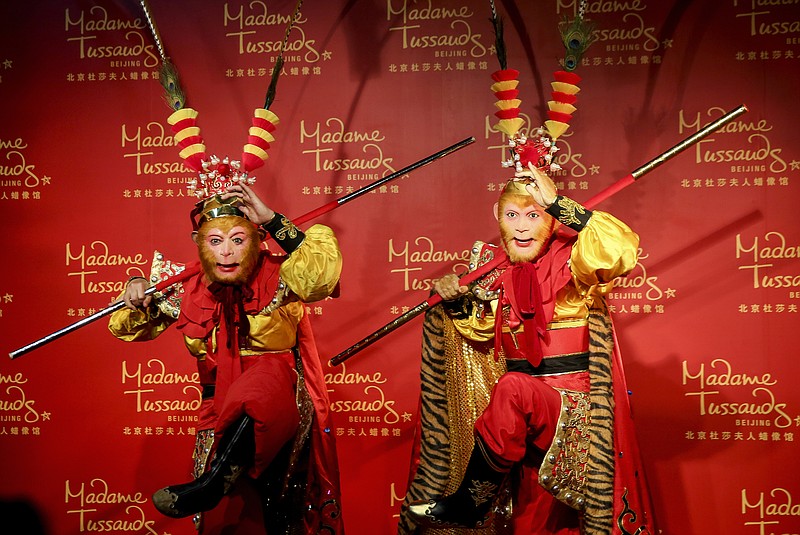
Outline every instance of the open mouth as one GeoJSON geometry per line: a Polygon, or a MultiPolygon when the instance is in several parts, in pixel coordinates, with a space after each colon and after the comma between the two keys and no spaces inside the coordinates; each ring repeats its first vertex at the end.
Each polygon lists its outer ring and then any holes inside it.
{"type": "Polygon", "coordinates": [[[227,273],[233,272],[239,267],[239,263],[227,264],[223,264],[217,263],[217,268],[220,272],[224,272],[227,273]]]}
{"type": "Polygon", "coordinates": [[[534,243],[534,239],[531,238],[527,239],[514,238],[514,241],[518,247],[526,248],[530,246],[534,243]]]}

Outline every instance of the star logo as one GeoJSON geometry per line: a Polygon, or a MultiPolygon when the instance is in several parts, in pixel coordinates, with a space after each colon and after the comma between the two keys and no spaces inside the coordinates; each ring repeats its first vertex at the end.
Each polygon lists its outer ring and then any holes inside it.
{"type": "Polygon", "coordinates": [[[331,52],[326,50],[327,51],[323,51],[322,56],[325,61],[329,60],[332,58],[332,54],[331,52]]]}
{"type": "Polygon", "coordinates": [[[792,170],[796,170],[800,169],[800,161],[796,160],[794,160],[790,162],[790,167],[792,170]]]}
{"type": "Polygon", "coordinates": [[[592,165],[590,168],[590,173],[591,175],[595,175],[599,174],[599,166],[597,165],[592,165]]]}
{"type": "Polygon", "coordinates": [[[404,422],[410,422],[411,420],[411,414],[407,412],[402,413],[402,417],[404,422]]]}
{"type": "Polygon", "coordinates": [[[49,421],[51,416],[51,413],[49,412],[43,412],[42,415],[42,420],[45,421],[49,421]]]}
{"type": "Polygon", "coordinates": [[[6,69],[11,69],[12,67],[12,61],[8,59],[5,59],[3,62],[3,67],[6,69]]]}
{"type": "Polygon", "coordinates": [[[665,294],[668,299],[670,298],[674,298],[676,295],[676,290],[671,288],[667,288],[665,291],[665,294]]]}

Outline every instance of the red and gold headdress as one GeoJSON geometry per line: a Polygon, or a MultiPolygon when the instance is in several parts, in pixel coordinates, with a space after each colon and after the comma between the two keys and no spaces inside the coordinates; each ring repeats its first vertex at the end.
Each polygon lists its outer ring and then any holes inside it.
{"type": "Polygon", "coordinates": [[[247,141],[244,145],[240,160],[207,155],[206,147],[197,122],[198,113],[194,108],[184,107],[185,95],[180,85],[177,71],[164,52],[159,35],[146,0],[140,0],[148,23],[162,59],[160,81],[166,92],[165,99],[173,112],[168,119],[174,134],[175,141],[180,150],[179,154],[187,166],[198,173],[197,178],[192,179],[187,186],[189,193],[199,199],[192,213],[192,223],[196,231],[198,225],[197,216],[201,215],[201,221],[217,217],[233,215],[246,217],[237,207],[238,199],[225,200],[220,197],[232,186],[238,184],[252,185],[256,181],[251,172],[262,166],[268,158],[267,151],[275,140],[272,134],[279,123],[277,115],[268,109],[274,100],[278,77],[284,64],[283,54],[289,34],[299,16],[302,0],[298,1],[285,33],[272,73],[264,107],[255,109],[248,132],[247,141]]]}
{"type": "Polygon", "coordinates": [[[494,2],[491,2],[493,23],[495,31],[495,46],[501,69],[493,73],[491,90],[497,99],[495,116],[499,119],[494,128],[507,136],[511,158],[503,163],[503,167],[514,167],[517,172],[526,169],[529,163],[545,172],[557,171],[561,167],[553,160],[557,151],[556,140],[567,131],[572,115],[576,110],[579,76],[572,71],[576,68],[583,53],[593,40],[592,27],[583,22],[583,5],[573,22],[563,21],[559,27],[566,50],[564,69],[554,72],[555,79],[551,84],[551,99],[548,103],[548,119],[539,127],[526,135],[520,133],[525,121],[519,116],[521,101],[518,97],[519,71],[507,68],[505,49],[502,36],[503,25],[494,8],[494,2]]]}
{"type": "Polygon", "coordinates": [[[198,112],[191,108],[183,108],[174,112],[168,119],[174,133],[176,142],[180,150],[179,154],[187,166],[200,174],[188,184],[189,192],[201,200],[225,193],[231,185],[242,183],[252,185],[256,180],[250,173],[264,164],[268,157],[267,151],[274,140],[272,133],[280,122],[276,114],[267,109],[259,108],[255,110],[247,141],[243,148],[241,160],[232,160],[226,157],[221,160],[215,155],[207,156],[204,142],[196,122],[198,112]]]}

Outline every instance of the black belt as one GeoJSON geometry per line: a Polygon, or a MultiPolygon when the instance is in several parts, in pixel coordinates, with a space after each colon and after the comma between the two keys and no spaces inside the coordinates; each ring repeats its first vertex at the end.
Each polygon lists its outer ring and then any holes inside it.
{"type": "Polygon", "coordinates": [[[202,392],[201,397],[203,400],[213,398],[215,394],[215,384],[207,384],[202,386],[202,392]]]}
{"type": "Polygon", "coordinates": [[[554,357],[548,357],[544,358],[538,367],[534,367],[527,359],[507,359],[507,368],[509,372],[520,372],[535,376],[553,375],[578,372],[588,370],[589,358],[589,352],[585,352],[576,354],[554,357]]]}

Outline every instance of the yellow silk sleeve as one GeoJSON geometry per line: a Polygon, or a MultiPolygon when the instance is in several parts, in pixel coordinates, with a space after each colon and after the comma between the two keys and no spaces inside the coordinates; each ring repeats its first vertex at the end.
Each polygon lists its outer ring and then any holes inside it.
{"type": "Polygon", "coordinates": [[[639,237],[624,223],[607,213],[594,210],[588,223],[580,232],[571,252],[570,267],[573,277],[573,281],[581,295],[587,297],[606,294],[612,288],[614,279],[627,274],[634,269],[638,260],[639,237]]]}
{"type": "Polygon", "coordinates": [[[321,300],[331,295],[340,278],[342,266],[342,258],[336,237],[329,227],[317,224],[308,229],[305,233],[305,239],[299,247],[291,253],[281,266],[280,271],[281,276],[291,290],[304,302],[312,302],[321,300]]]}
{"type": "Polygon", "coordinates": [[[176,320],[162,313],[157,307],[152,306],[145,310],[132,310],[125,308],[116,311],[110,316],[108,327],[110,332],[116,337],[125,341],[148,341],[154,339],[170,326],[176,320]]]}

